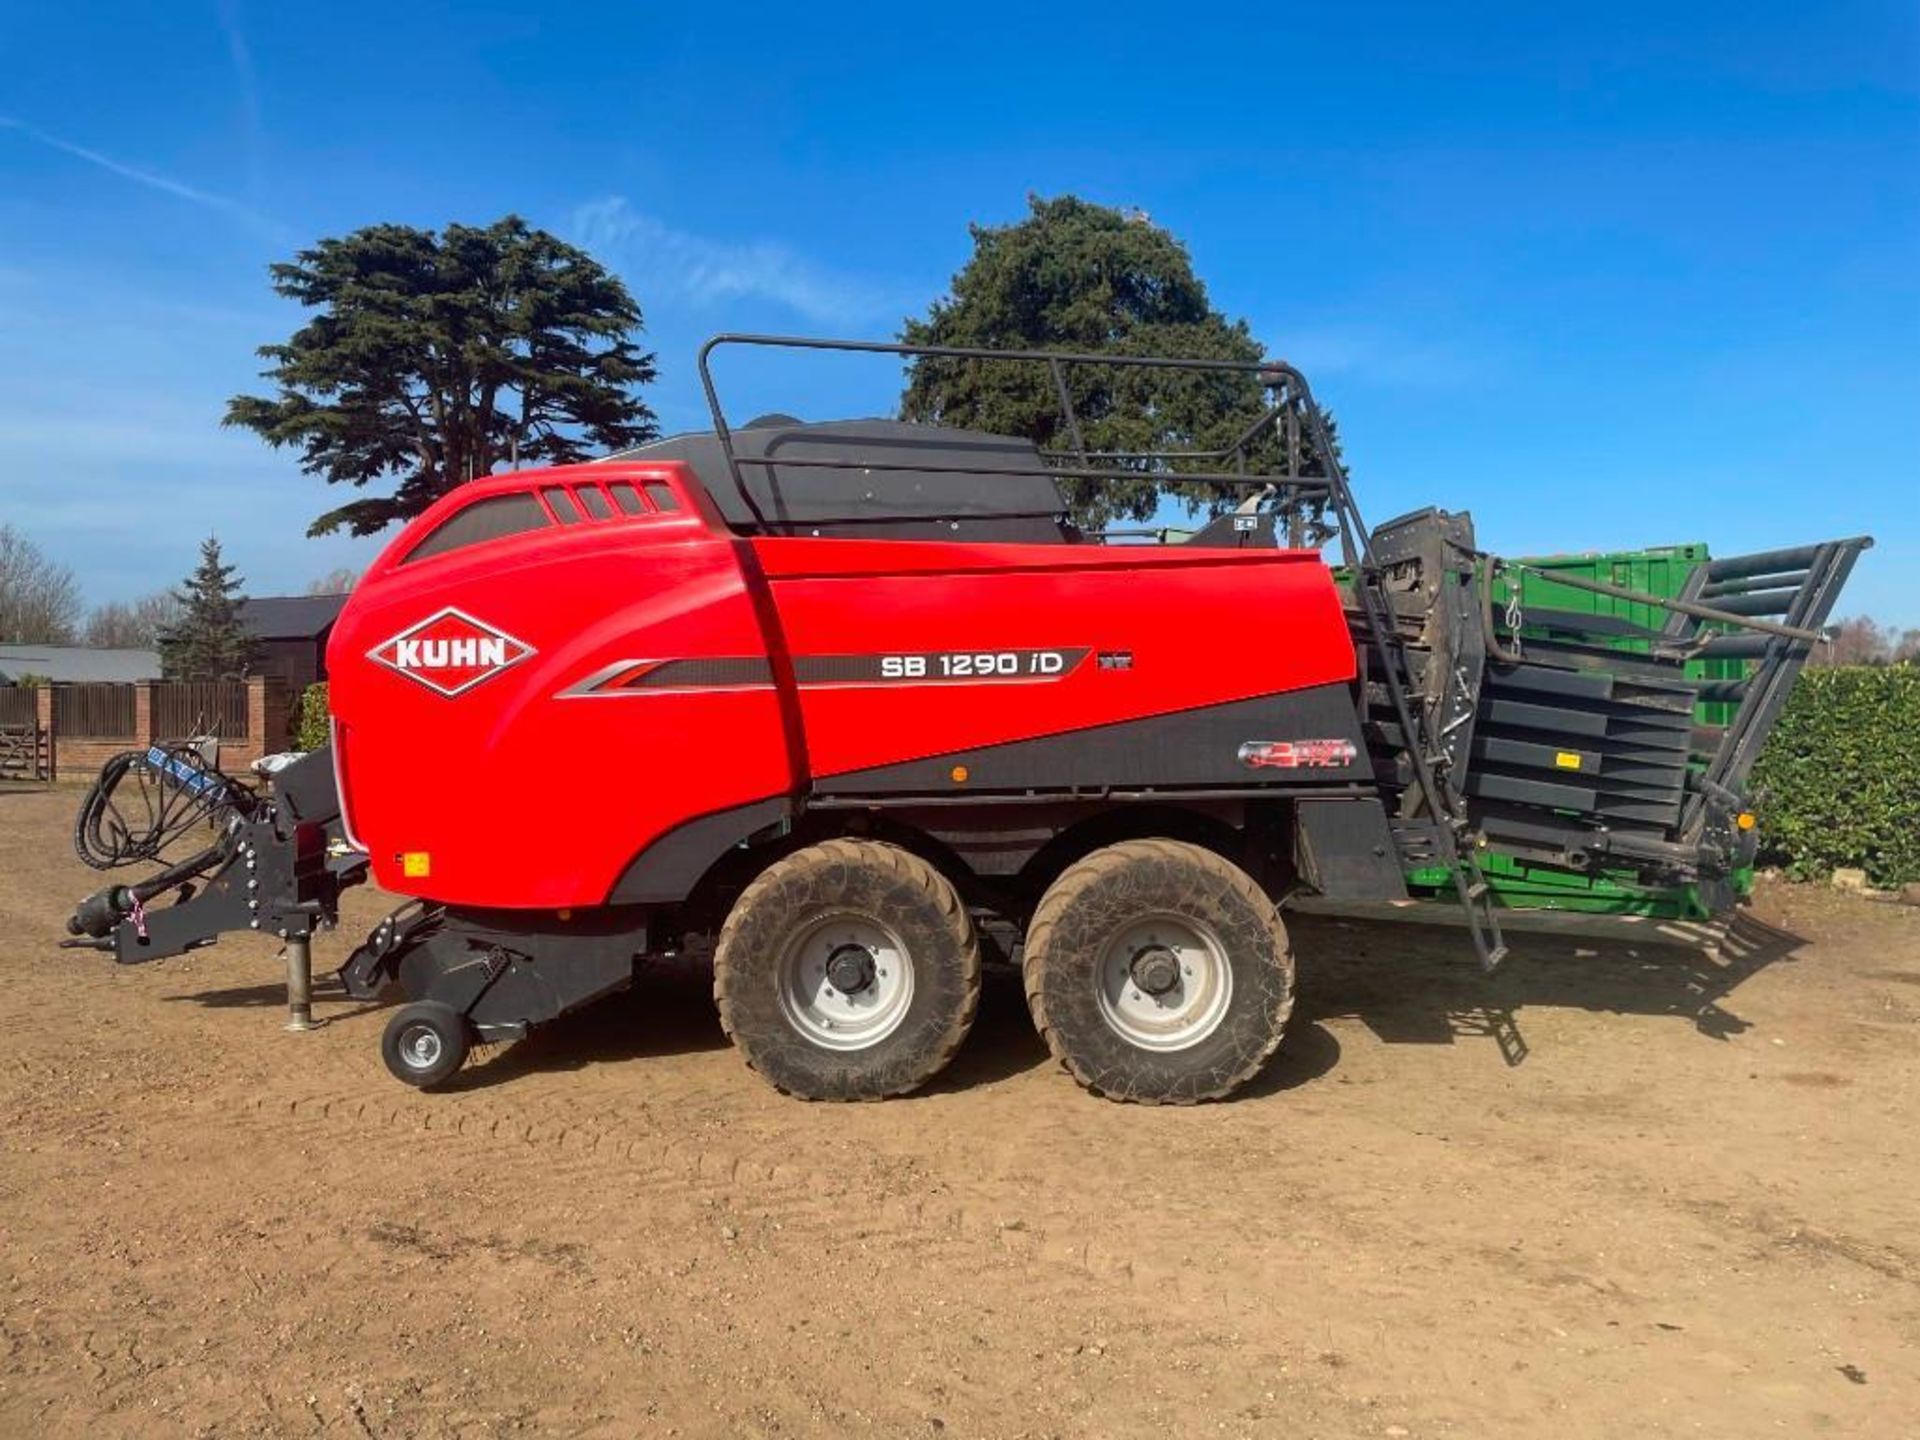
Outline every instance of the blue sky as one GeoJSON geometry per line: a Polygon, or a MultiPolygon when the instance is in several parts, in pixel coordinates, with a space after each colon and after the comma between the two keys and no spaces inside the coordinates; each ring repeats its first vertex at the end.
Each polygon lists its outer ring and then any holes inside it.
{"type": "MultiPolygon", "coordinates": [[[[257,593],[296,590],[337,564],[364,562],[379,542],[303,539],[306,521],[343,499],[252,437],[217,428],[225,397],[255,385],[254,347],[287,334],[299,315],[267,290],[265,266],[311,240],[375,221],[483,223],[511,210],[590,248],[624,275],[646,312],[662,375],[650,398],[670,428],[699,421],[692,355],[703,336],[725,328],[885,337],[937,295],[968,254],[967,222],[1018,219],[1029,191],[1140,207],[1185,240],[1218,305],[1307,372],[1338,415],[1364,510],[1377,520],[1429,501],[1474,511],[1483,545],[1510,554],[1705,539],[1723,553],[1868,530],[1879,537],[1842,609],[1920,626],[1920,15],[1911,4],[1510,6],[807,6],[331,4],[317,9],[221,3],[41,5],[5,0],[0,28],[0,514],[81,573],[90,600],[125,598],[177,580],[215,529],[257,593]]],[[[776,407],[814,418],[887,409],[898,377],[873,362],[734,374],[737,413],[776,407]]]]}

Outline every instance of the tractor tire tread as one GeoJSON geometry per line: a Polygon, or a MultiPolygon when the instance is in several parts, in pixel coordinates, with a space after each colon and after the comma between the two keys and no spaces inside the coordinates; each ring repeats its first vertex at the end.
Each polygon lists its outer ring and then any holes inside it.
{"type": "Polygon", "coordinates": [[[1184,1106],[1227,1097],[1261,1072],[1277,1049],[1294,1004],[1293,955],[1284,924],[1274,903],[1242,869],[1209,849],[1183,841],[1149,838],[1120,842],[1097,850],[1068,866],[1045,892],[1027,927],[1022,982],[1035,1026],[1051,1054],[1084,1089],[1119,1103],[1184,1106]],[[1053,934],[1061,916],[1093,886],[1142,859],[1177,865],[1193,865],[1224,893],[1267,915],[1285,973],[1285,983],[1271,1012],[1267,1037],[1231,1070],[1203,1088],[1171,1095],[1141,1090],[1124,1075],[1091,1072],[1073,1052],[1048,1014],[1044,993],[1051,963],[1053,934]]]}
{"type": "Polygon", "coordinates": [[[818,842],[772,863],[745,888],[724,921],[714,952],[714,995],[724,1033],[752,1069],[783,1094],[809,1101],[867,1102],[912,1092],[946,1067],[962,1045],[978,1012],[982,987],[979,947],[972,920],[951,883],[926,860],[894,844],[873,840],[838,838],[818,842]],[[741,982],[738,949],[744,919],[765,897],[816,867],[835,864],[849,866],[873,865],[885,868],[900,882],[920,892],[932,904],[959,951],[972,959],[963,971],[964,999],[919,1069],[892,1084],[871,1091],[826,1095],[796,1090],[756,1062],[750,1045],[744,1044],[733,1023],[735,990],[741,982]]]}

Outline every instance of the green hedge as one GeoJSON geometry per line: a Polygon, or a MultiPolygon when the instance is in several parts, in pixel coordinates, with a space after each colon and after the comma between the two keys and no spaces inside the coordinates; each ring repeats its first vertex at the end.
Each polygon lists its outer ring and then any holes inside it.
{"type": "Polygon", "coordinates": [[[1863,868],[1873,884],[1891,886],[1920,880],[1920,666],[1905,665],[1807,670],[1800,678],[1754,772],[1764,860],[1785,865],[1795,877],[1814,878],[1838,867],[1863,868]]]}
{"type": "Polygon", "coordinates": [[[329,744],[328,686],[322,682],[308,686],[303,693],[297,735],[298,749],[305,751],[317,750],[329,744]]]}

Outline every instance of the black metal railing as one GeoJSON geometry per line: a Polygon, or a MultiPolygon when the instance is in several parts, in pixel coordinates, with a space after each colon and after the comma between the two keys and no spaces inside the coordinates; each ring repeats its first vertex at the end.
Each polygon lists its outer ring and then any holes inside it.
{"type": "MultiPolygon", "coordinates": [[[[834,470],[878,474],[979,476],[979,467],[921,461],[881,462],[862,458],[749,456],[739,452],[712,373],[711,356],[721,347],[738,346],[1041,366],[1048,370],[1060,411],[1055,429],[1069,438],[1070,449],[1042,449],[1040,467],[993,466],[992,475],[1135,485],[1145,478],[1217,490],[1225,496],[1272,490],[1271,507],[1289,518],[1291,532],[1308,533],[1303,518],[1352,507],[1344,475],[1333,455],[1332,441],[1300,371],[1280,360],[1239,361],[1025,350],[1008,350],[751,334],[719,334],[699,351],[698,371],[730,481],[757,525],[767,527],[768,519],[745,478],[744,467],[834,470]],[[1269,396],[1264,409],[1225,447],[1129,451],[1089,451],[1067,374],[1075,366],[1246,376],[1269,396]],[[1318,456],[1325,474],[1305,474],[1309,456],[1318,456]]],[[[1337,533],[1337,526],[1316,533],[1337,533]]]]}

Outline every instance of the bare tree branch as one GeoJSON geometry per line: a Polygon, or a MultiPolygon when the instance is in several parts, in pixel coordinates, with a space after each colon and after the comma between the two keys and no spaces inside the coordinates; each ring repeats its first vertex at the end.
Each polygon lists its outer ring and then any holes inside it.
{"type": "Polygon", "coordinates": [[[78,583],[70,569],[49,559],[26,535],[7,524],[0,524],[0,643],[28,644],[69,643],[74,639],[82,609],[78,583]]]}

